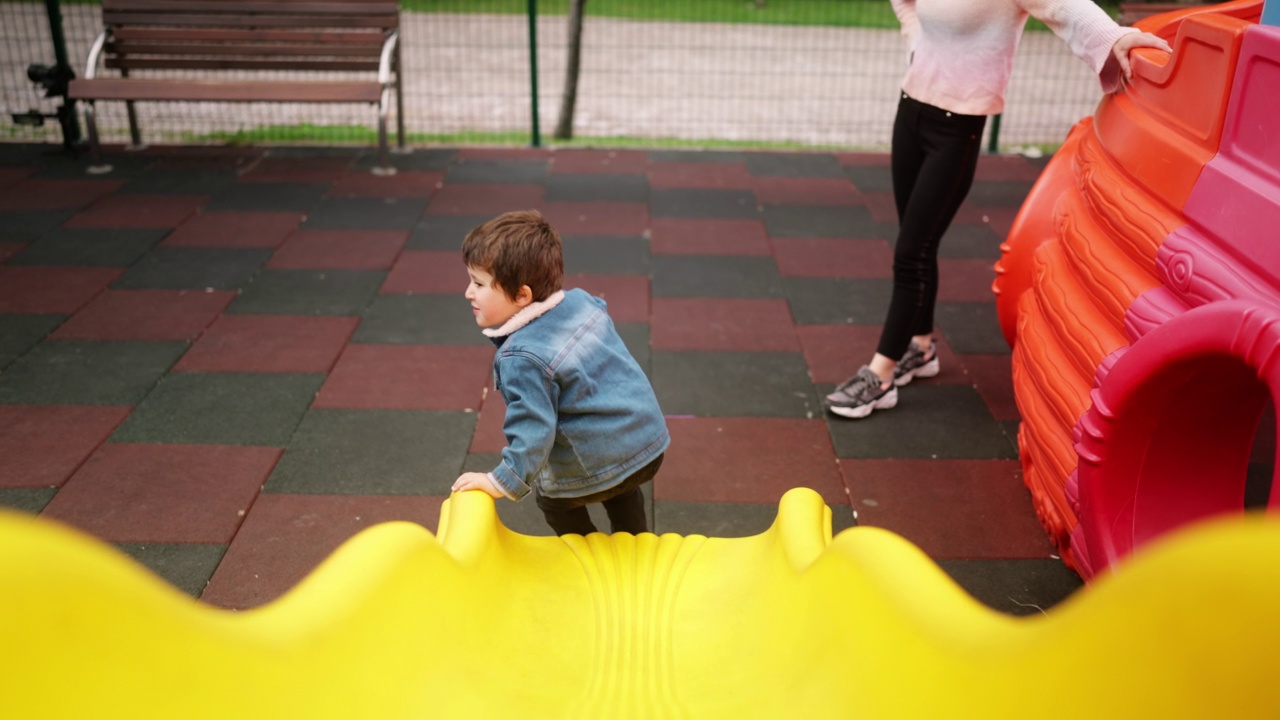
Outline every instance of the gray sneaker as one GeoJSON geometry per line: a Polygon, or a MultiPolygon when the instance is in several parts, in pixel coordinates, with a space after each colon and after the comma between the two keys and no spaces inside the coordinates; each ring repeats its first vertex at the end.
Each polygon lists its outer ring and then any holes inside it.
{"type": "Polygon", "coordinates": [[[908,349],[896,366],[894,372],[893,384],[899,387],[907,385],[916,377],[929,378],[937,376],[941,370],[937,354],[936,341],[927,352],[921,350],[918,344],[912,339],[908,349]]]}
{"type": "Polygon", "coordinates": [[[898,399],[897,387],[891,384],[888,389],[882,389],[882,380],[864,364],[859,370],[857,374],[843,382],[830,394],[826,396],[827,405],[830,412],[843,417],[856,419],[868,416],[873,410],[888,409],[896,406],[898,399]]]}

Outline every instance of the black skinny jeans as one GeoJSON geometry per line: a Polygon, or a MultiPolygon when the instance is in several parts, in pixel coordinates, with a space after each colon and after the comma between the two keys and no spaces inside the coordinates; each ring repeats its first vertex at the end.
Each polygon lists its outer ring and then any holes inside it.
{"type": "Polygon", "coordinates": [[[612,533],[623,532],[638,534],[648,530],[644,499],[641,486],[654,478],[662,463],[664,455],[659,456],[614,487],[588,496],[573,498],[549,498],[536,493],[536,503],[543,512],[548,523],[557,535],[576,534],[584,536],[597,531],[586,506],[595,502],[602,503],[609,519],[612,533]]]}
{"type": "Polygon", "coordinates": [[[891,153],[891,166],[895,199],[899,217],[899,230],[893,260],[893,288],[888,312],[876,352],[898,361],[906,351],[913,336],[932,334],[938,285],[938,250],[941,239],[972,186],[977,164],[986,117],[952,113],[918,101],[902,93],[893,130],[891,153]]]}

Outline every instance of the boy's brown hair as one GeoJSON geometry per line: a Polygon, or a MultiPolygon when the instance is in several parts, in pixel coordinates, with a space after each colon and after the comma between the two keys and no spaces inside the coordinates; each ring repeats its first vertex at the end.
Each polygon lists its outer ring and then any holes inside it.
{"type": "Polygon", "coordinates": [[[495,284],[512,301],[521,286],[529,285],[534,301],[542,301],[562,288],[563,270],[562,244],[559,235],[537,210],[507,212],[469,231],[462,246],[464,264],[468,267],[481,269],[493,276],[495,284]]]}

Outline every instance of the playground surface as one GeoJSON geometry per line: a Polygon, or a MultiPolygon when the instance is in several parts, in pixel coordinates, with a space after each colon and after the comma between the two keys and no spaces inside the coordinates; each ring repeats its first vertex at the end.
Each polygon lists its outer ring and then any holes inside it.
{"type": "MultiPolygon", "coordinates": [[[[973,190],[942,245],[938,329],[943,372],[903,388],[898,408],[854,422],[826,415],[819,400],[872,353],[886,306],[896,221],[885,154],[426,148],[393,157],[397,175],[372,175],[373,153],[361,149],[164,147],[129,153],[110,147],[111,173],[94,175],[57,145],[0,144],[0,505],[69,523],[131,555],[188,594],[216,606],[248,609],[278,598],[358,530],[388,520],[411,520],[434,530],[450,484],[461,471],[492,469],[503,444],[501,399],[490,389],[492,346],[471,320],[459,247],[465,231],[504,210],[538,208],[564,237],[567,285],[602,296],[627,343],[653,381],[674,441],[648,496],[655,532],[733,537],[759,534],[772,523],[781,494],[797,485],[815,489],[832,509],[834,533],[859,523],[891,529],[913,542],[982,603],[1016,615],[1048,609],[1081,586],[1041,531],[1020,474],[1010,362],[990,288],[1001,242],[1046,159],[983,156],[973,190]]],[[[550,534],[534,503],[498,502],[502,522],[524,534],[550,534]]]]}

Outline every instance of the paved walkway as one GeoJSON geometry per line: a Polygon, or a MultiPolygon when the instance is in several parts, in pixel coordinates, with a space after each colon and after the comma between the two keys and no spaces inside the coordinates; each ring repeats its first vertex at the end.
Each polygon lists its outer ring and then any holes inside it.
{"type": "MultiPolygon", "coordinates": [[[[376,522],[406,518],[433,528],[450,483],[463,469],[489,469],[502,445],[500,400],[488,389],[492,348],[473,326],[458,247],[466,230],[504,209],[539,207],[564,235],[568,284],[603,296],[632,350],[652,378],[675,440],[650,494],[656,531],[741,537],[767,528],[785,489],[803,485],[819,491],[833,509],[836,532],[859,523],[890,528],[917,544],[982,601],[1013,614],[1050,607],[1079,586],[1039,529],[1020,478],[1008,348],[1000,335],[989,288],[999,245],[1040,168],[1023,157],[983,157],[976,186],[943,244],[939,329],[943,373],[905,388],[898,408],[855,423],[825,416],[818,399],[871,353],[886,305],[895,222],[885,155],[430,149],[395,158],[401,173],[388,178],[371,175],[369,153],[340,149],[265,150],[172,148],[111,156],[115,172],[94,177],[54,146],[0,145],[0,504],[73,524],[134,556],[188,593],[216,605],[245,609],[277,598],[353,533],[376,522]]],[[[534,504],[500,502],[502,520],[523,533],[547,532],[534,504]]]]}

